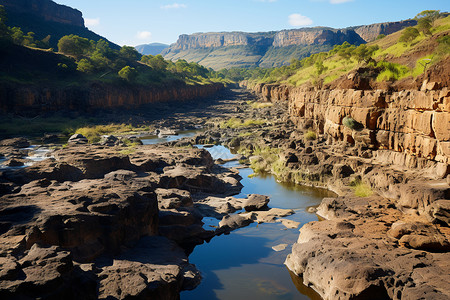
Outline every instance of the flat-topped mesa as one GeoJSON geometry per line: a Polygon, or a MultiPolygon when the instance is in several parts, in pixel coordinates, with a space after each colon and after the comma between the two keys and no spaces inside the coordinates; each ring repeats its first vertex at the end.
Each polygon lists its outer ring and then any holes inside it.
{"type": "Polygon", "coordinates": [[[202,48],[214,48],[232,46],[260,45],[265,45],[270,46],[273,41],[273,34],[267,33],[260,34],[256,33],[232,32],[220,32],[216,33],[197,33],[190,35],[185,34],[181,35],[176,43],[171,45],[167,52],[171,50],[182,50],[202,48]]]}
{"type": "Polygon", "coordinates": [[[359,45],[375,39],[381,34],[390,34],[407,26],[416,25],[414,20],[400,22],[384,23],[338,29],[326,27],[302,28],[278,31],[253,33],[241,32],[218,32],[186,34],[180,35],[179,39],[161,53],[165,59],[176,61],[180,59],[184,59],[190,62],[196,62],[206,67],[218,70],[225,68],[244,68],[261,67],[265,68],[278,67],[289,64],[292,58],[301,59],[315,53],[332,50],[333,46],[347,42],[354,45],[359,45]]]}
{"type": "Polygon", "coordinates": [[[19,13],[25,13],[34,15],[42,18],[48,21],[72,25],[85,28],[83,16],[81,12],[77,10],[67,6],[58,4],[50,0],[3,0],[1,4],[5,6],[7,10],[19,13]]]}
{"type": "Polygon", "coordinates": [[[366,25],[353,27],[349,28],[352,29],[363,39],[367,42],[374,41],[380,34],[388,35],[398,31],[406,27],[415,26],[418,22],[415,20],[404,20],[406,21],[393,22],[375,23],[377,24],[366,25]]]}
{"type": "Polygon", "coordinates": [[[346,41],[352,44],[360,44],[365,42],[355,31],[344,29],[340,30],[326,27],[319,27],[315,28],[306,28],[291,30],[285,30],[278,32],[275,36],[273,44],[274,47],[284,47],[296,45],[322,45],[326,44],[335,45],[344,43],[346,41]]]}

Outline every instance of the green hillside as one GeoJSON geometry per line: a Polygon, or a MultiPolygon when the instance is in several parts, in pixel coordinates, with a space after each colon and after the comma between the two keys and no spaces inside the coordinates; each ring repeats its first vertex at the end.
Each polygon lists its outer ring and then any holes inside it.
{"type": "Polygon", "coordinates": [[[260,83],[279,83],[299,86],[307,83],[316,86],[333,83],[337,79],[353,70],[360,68],[366,68],[366,72],[372,81],[377,82],[387,81],[393,82],[408,78],[415,78],[424,73],[426,69],[445,60],[449,60],[450,50],[450,17],[445,14],[433,22],[430,28],[424,29],[420,25],[409,27],[385,37],[381,36],[376,41],[356,47],[347,43],[335,46],[330,51],[318,53],[300,60],[292,60],[289,66],[267,69],[258,68],[251,70],[236,69],[232,70],[224,70],[220,72],[223,76],[237,80],[249,80],[251,84],[260,83]],[[410,31],[414,32],[413,36],[408,35],[410,31]]]}

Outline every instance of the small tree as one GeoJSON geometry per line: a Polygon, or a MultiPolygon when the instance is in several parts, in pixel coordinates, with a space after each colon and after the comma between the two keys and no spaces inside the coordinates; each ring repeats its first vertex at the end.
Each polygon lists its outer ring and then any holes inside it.
{"type": "Polygon", "coordinates": [[[58,43],[58,48],[59,52],[69,55],[73,55],[76,59],[78,59],[83,55],[88,52],[91,46],[91,44],[88,39],[84,38],[74,35],[68,35],[70,36],[65,36],[60,39],[58,43]]]}
{"type": "Polygon", "coordinates": [[[317,60],[314,65],[316,69],[317,75],[321,75],[322,73],[328,69],[328,68],[324,66],[323,61],[324,60],[317,60]]]}
{"type": "Polygon", "coordinates": [[[419,32],[416,28],[412,27],[409,27],[405,29],[399,39],[399,43],[400,42],[407,44],[410,44],[415,38],[419,36],[420,33],[419,32]]]}
{"type": "Polygon", "coordinates": [[[22,45],[22,44],[24,40],[24,34],[21,29],[22,28],[16,27],[14,27],[10,29],[11,31],[11,37],[14,43],[18,45],[22,45]]]}
{"type": "Polygon", "coordinates": [[[142,55],[133,47],[128,46],[124,46],[120,49],[119,54],[122,58],[135,61],[140,59],[142,55]]]}
{"type": "Polygon", "coordinates": [[[422,18],[418,20],[418,24],[417,26],[418,30],[422,32],[426,35],[431,35],[432,22],[430,18],[422,18]]]}
{"type": "Polygon", "coordinates": [[[22,45],[30,47],[36,47],[36,44],[34,38],[35,33],[33,32],[28,32],[26,36],[23,37],[23,40],[22,45]]]}
{"type": "Polygon", "coordinates": [[[125,66],[125,67],[121,69],[118,73],[119,77],[129,82],[133,81],[136,77],[137,76],[137,72],[136,69],[129,66],[125,66]]]}
{"type": "Polygon", "coordinates": [[[368,64],[369,63],[375,61],[372,57],[375,52],[379,49],[379,45],[369,46],[365,45],[367,44],[362,44],[356,48],[352,53],[352,55],[356,58],[358,62],[362,62],[363,61],[368,64]]]}
{"type": "Polygon", "coordinates": [[[81,60],[77,62],[77,70],[82,72],[85,73],[93,73],[95,70],[95,68],[93,64],[87,59],[81,59],[81,60]]]}
{"type": "Polygon", "coordinates": [[[433,27],[435,21],[440,17],[440,10],[425,10],[416,15],[414,19],[418,21],[424,18],[429,19],[430,22],[433,27]]]}

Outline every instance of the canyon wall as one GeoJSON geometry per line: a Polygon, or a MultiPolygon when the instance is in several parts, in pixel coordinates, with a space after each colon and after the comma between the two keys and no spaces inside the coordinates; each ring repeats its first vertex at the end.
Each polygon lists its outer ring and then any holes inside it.
{"type": "Polygon", "coordinates": [[[420,90],[407,90],[396,92],[381,90],[355,90],[351,89],[315,90],[300,87],[296,88],[282,85],[268,85],[260,84],[255,86],[254,90],[268,100],[273,101],[289,101],[289,112],[292,119],[300,128],[313,128],[326,135],[335,141],[345,141],[352,145],[359,145],[374,150],[391,150],[387,151],[377,151],[378,155],[385,155],[391,164],[403,165],[410,168],[420,168],[426,166],[428,162],[435,162],[439,167],[437,176],[444,178],[449,173],[450,153],[450,91],[447,87],[437,90],[438,84],[434,82],[425,82],[420,90]],[[401,155],[390,155],[394,152],[401,155]],[[355,125],[353,129],[348,124],[355,125]]]}
{"type": "Polygon", "coordinates": [[[216,70],[235,67],[245,68],[250,67],[262,67],[267,68],[288,65],[292,58],[301,59],[314,53],[329,51],[335,45],[339,45],[345,42],[357,45],[375,40],[381,34],[390,34],[400,30],[404,27],[416,25],[416,21],[412,20],[382,23],[338,29],[323,27],[304,28],[269,32],[252,33],[240,32],[218,32],[186,34],[180,35],[179,40],[161,53],[166,59],[175,60],[184,59],[188,61],[193,61],[216,70]]]}
{"type": "Polygon", "coordinates": [[[273,47],[284,47],[294,45],[318,45],[329,44],[334,45],[341,44],[346,41],[352,44],[360,44],[365,42],[355,31],[346,29],[340,30],[329,28],[314,28],[312,29],[307,29],[285,30],[278,32],[275,36],[273,42],[273,47]]]}
{"type": "Polygon", "coordinates": [[[121,87],[96,83],[87,88],[76,87],[74,88],[39,88],[27,86],[19,87],[15,87],[7,85],[0,85],[0,111],[17,113],[32,112],[30,113],[51,112],[62,110],[87,111],[98,109],[105,109],[122,107],[127,108],[135,108],[141,105],[152,103],[171,101],[175,100],[180,101],[189,100],[209,96],[223,88],[223,84],[197,85],[175,85],[163,87],[121,87]]]}
{"type": "Polygon", "coordinates": [[[72,25],[84,28],[84,20],[81,12],[75,9],[71,8],[67,6],[58,4],[50,0],[3,0],[1,4],[5,6],[8,11],[13,12],[30,14],[45,19],[46,21],[50,21],[65,24],[72,25]]]}
{"type": "Polygon", "coordinates": [[[415,20],[404,20],[406,21],[392,22],[387,22],[368,25],[359,26],[355,27],[351,27],[359,36],[367,42],[373,41],[381,34],[388,35],[398,31],[406,27],[415,26],[418,22],[415,20]]]}

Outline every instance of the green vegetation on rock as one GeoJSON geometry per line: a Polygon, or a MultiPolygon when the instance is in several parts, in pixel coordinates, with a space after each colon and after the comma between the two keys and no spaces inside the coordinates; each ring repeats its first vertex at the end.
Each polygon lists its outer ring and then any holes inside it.
{"type": "Polygon", "coordinates": [[[424,11],[417,15],[418,24],[387,36],[381,35],[373,42],[356,46],[345,42],[341,45],[337,45],[327,52],[316,53],[302,59],[291,59],[289,65],[275,68],[265,69],[261,68],[220,70],[218,76],[236,81],[247,80],[250,87],[258,83],[269,83],[288,84],[294,86],[299,86],[309,82],[312,85],[319,88],[358,68],[364,68],[371,71],[377,81],[396,81],[408,77],[416,77],[425,72],[426,68],[446,58],[450,53],[450,39],[447,33],[436,39],[438,46],[434,48],[433,52],[418,58],[414,53],[422,51],[428,45],[436,44],[434,36],[450,31],[450,17],[437,11],[424,11]],[[404,62],[395,59],[409,55],[409,59],[404,62]]]}

